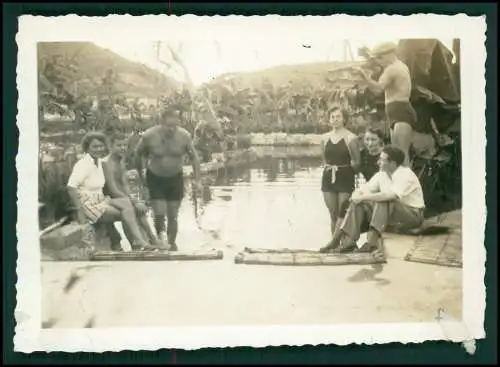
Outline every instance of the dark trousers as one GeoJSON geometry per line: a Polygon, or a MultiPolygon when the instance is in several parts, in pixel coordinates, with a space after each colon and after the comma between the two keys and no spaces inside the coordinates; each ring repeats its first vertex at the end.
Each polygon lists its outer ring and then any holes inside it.
{"type": "Polygon", "coordinates": [[[374,245],[378,238],[386,229],[388,225],[399,225],[409,229],[420,227],[424,219],[423,214],[423,209],[418,209],[410,207],[397,200],[383,202],[367,202],[355,203],[351,202],[341,227],[343,233],[351,242],[356,242],[359,238],[363,228],[369,225],[368,242],[374,245]]]}

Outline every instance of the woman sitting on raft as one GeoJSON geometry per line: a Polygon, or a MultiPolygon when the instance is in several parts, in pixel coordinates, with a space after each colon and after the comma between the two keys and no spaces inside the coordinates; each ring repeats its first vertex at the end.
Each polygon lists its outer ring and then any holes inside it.
{"type": "Polygon", "coordinates": [[[322,143],[322,149],[325,167],[322,177],[321,189],[323,193],[324,200],[330,215],[332,236],[335,232],[337,223],[341,210],[355,188],[355,174],[358,169],[360,162],[360,146],[358,137],[347,129],[345,125],[348,119],[347,111],[338,105],[335,105],[328,110],[327,115],[328,120],[332,128],[331,132],[327,134],[326,138],[322,143]]]}
{"type": "Polygon", "coordinates": [[[103,190],[105,183],[105,178],[102,164],[102,160],[107,154],[109,150],[106,137],[104,134],[97,132],[90,132],[85,135],[82,141],[82,149],[85,154],[74,166],[67,185],[70,198],[77,210],[77,215],[78,221],[82,224],[89,223],[93,224],[104,223],[112,223],[121,219],[123,225],[127,227],[126,233],[132,238],[128,238],[133,250],[146,249],[152,249],[149,243],[146,242],[141,235],[134,209],[130,201],[122,198],[113,199],[104,195],[103,190]]]}
{"type": "MultiPolygon", "coordinates": [[[[381,130],[374,128],[368,128],[365,132],[363,138],[363,146],[361,152],[361,161],[358,172],[363,175],[363,176],[367,183],[379,170],[378,161],[381,153],[384,147],[384,134],[381,130]]],[[[336,225],[336,229],[332,236],[332,241],[326,246],[320,249],[320,252],[329,252],[332,248],[331,244],[335,243],[336,239],[340,234],[340,227],[349,206],[349,200],[344,201],[340,210],[336,225]]]]}

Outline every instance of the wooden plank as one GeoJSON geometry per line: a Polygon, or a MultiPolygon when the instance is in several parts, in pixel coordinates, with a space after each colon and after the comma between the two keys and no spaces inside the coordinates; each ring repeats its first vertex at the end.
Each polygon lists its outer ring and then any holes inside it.
{"type": "Polygon", "coordinates": [[[312,252],[298,252],[278,253],[274,252],[256,253],[240,252],[235,258],[235,264],[262,265],[295,266],[316,266],[320,265],[324,266],[347,265],[357,264],[364,265],[382,263],[386,262],[385,257],[379,254],[363,253],[353,253],[339,254],[312,252]]]}
{"type": "Polygon", "coordinates": [[[280,249],[271,249],[257,248],[253,248],[245,247],[243,252],[257,254],[257,253],[261,253],[263,254],[268,253],[272,254],[277,253],[317,253],[319,252],[313,250],[299,249],[290,249],[286,248],[280,249]]]}
{"type": "Polygon", "coordinates": [[[171,252],[163,250],[156,251],[131,251],[127,252],[105,251],[100,251],[96,252],[91,256],[91,260],[96,261],[180,261],[203,260],[219,260],[223,259],[223,255],[222,251],[190,252],[171,252]]]}
{"type": "Polygon", "coordinates": [[[417,239],[414,247],[408,253],[405,258],[406,261],[452,267],[462,267],[462,238],[460,230],[456,230],[447,235],[429,236],[421,236],[417,239]]]}

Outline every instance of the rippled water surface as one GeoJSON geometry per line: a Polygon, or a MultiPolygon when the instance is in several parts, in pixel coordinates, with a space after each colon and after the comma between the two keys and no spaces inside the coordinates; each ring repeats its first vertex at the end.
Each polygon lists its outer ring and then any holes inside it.
{"type": "Polygon", "coordinates": [[[320,188],[321,172],[321,159],[316,157],[300,158],[276,158],[284,155],[284,149],[273,148],[271,154],[276,157],[266,156],[246,165],[224,170],[203,177],[203,193],[195,198],[192,194],[190,181],[186,180],[186,194],[180,209],[178,243],[179,247],[185,249],[194,249],[204,247],[239,250],[246,246],[251,247],[280,248],[318,248],[329,240],[329,219],[320,188]]]}

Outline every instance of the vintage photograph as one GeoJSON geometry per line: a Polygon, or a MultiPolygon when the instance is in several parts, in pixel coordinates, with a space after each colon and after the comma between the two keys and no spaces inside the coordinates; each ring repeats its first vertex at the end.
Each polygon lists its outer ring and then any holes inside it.
{"type": "Polygon", "coordinates": [[[134,38],[35,41],[36,53],[38,172],[28,179],[38,188],[38,233],[41,269],[40,312],[41,330],[135,328],[433,323],[443,310],[451,319],[463,319],[463,222],[462,115],[461,62],[464,56],[460,37],[410,37],[391,32],[392,36],[320,39],[307,42],[290,38],[249,39],[213,38],[134,38]]]}

